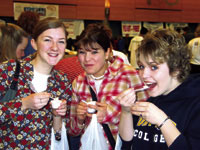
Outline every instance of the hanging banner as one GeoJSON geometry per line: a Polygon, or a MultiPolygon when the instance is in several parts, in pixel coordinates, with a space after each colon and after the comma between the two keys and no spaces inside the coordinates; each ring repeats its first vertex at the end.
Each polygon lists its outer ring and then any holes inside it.
{"type": "Polygon", "coordinates": [[[14,6],[14,19],[17,20],[20,15],[23,11],[31,11],[36,12],[40,14],[40,19],[42,19],[48,17],[54,17],[59,18],[59,9],[58,5],[51,5],[41,4],[25,3],[16,3],[15,1],[14,6]]]}
{"type": "Polygon", "coordinates": [[[173,29],[171,30],[176,30],[178,28],[183,28],[188,27],[188,23],[166,23],[166,28],[173,29]]]}
{"type": "Polygon", "coordinates": [[[163,23],[157,22],[144,22],[143,26],[146,28],[147,28],[148,31],[154,31],[156,29],[160,29],[161,28],[162,30],[163,26],[164,28],[163,23]]]}
{"type": "Polygon", "coordinates": [[[0,19],[0,24],[5,24],[6,22],[4,20],[0,19]]]}
{"type": "Polygon", "coordinates": [[[64,20],[63,23],[65,24],[68,34],[68,38],[76,39],[76,37],[80,35],[80,34],[84,29],[84,21],[82,20],[71,20],[73,21],[68,20],[64,20]]]}
{"type": "Polygon", "coordinates": [[[138,35],[140,31],[141,27],[141,22],[136,22],[122,21],[122,25],[121,23],[122,27],[122,36],[124,37],[128,37],[126,36],[131,37],[138,35]]]}

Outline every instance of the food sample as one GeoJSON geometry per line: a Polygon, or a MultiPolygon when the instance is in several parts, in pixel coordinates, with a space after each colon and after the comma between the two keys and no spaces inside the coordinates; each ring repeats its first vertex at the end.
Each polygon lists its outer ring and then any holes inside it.
{"type": "Polygon", "coordinates": [[[59,97],[54,98],[51,102],[52,106],[53,109],[57,109],[60,105],[62,102],[62,101],[57,98],[59,97]]]}

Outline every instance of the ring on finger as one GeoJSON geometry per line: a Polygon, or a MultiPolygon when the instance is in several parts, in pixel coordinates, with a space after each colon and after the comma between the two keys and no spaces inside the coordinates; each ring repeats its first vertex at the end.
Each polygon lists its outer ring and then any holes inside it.
{"type": "Polygon", "coordinates": [[[42,100],[40,98],[40,103],[42,103],[42,100]]]}

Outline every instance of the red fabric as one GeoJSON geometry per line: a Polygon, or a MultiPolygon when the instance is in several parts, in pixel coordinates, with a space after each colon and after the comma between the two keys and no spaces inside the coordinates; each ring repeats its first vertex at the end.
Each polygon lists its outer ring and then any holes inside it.
{"type": "Polygon", "coordinates": [[[60,61],[55,67],[55,69],[59,70],[67,74],[67,76],[71,83],[72,83],[73,80],[80,74],[84,71],[81,66],[78,60],[78,57],[77,56],[73,56],[71,57],[65,58],[60,61]]]}

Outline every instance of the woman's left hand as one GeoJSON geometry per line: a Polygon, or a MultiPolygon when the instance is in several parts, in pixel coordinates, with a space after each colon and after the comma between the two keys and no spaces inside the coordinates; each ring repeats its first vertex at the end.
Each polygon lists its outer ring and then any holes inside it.
{"type": "Polygon", "coordinates": [[[99,123],[101,123],[105,117],[107,113],[107,103],[105,102],[96,102],[97,110],[98,111],[97,114],[97,119],[99,123]]]}
{"type": "Polygon", "coordinates": [[[141,117],[143,118],[150,123],[159,126],[167,116],[163,111],[153,104],[149,102],[142,102],[138,101],[132,106],[131,110],[132,114],[139,116],[143,116],[141,117]]]}
{"type": "Polygon", "coordinates": [[[56,109],[53,109],[53,114],[57,116],[57,115],[64,116],[66,115],[67,107],[66,100],[62,100],[62,102],[60,106],[56,109]]]}

